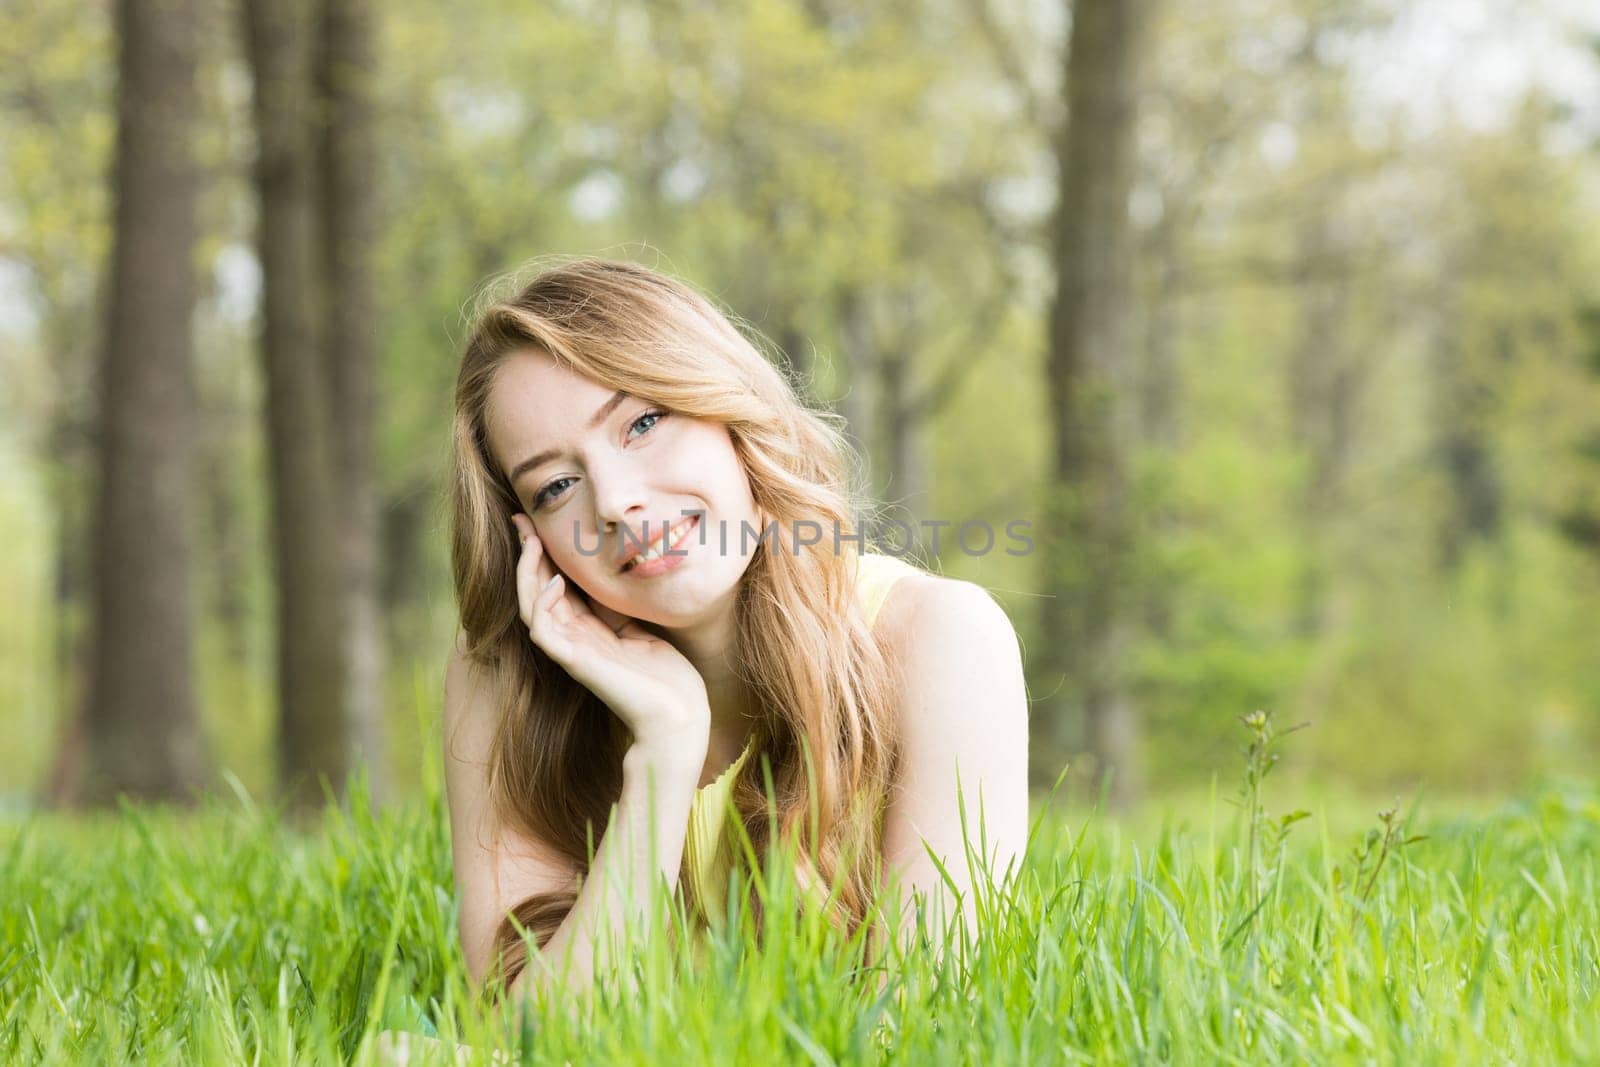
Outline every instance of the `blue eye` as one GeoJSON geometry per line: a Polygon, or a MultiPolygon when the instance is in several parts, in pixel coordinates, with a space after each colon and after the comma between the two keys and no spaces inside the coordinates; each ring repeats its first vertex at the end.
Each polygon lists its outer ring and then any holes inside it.
{"type": "Polygon", "coordinates": [[[555,487],[572,480],[569,478],[559,478],[549,484],[540,490],[534,495],[533,502],[535,508],[540,508],[548,497],[555,494],[555,487]]]}
{"type": "Polygon", "coordinates": [[[635,428],[643,421],[647,419],[657,420],[648,425],[643,432],[649,432],[660,420],[664,419],[667,415],[666,411],[652,410],[641,414],[631,425],[630,429],[635,428]]]}
{"type": "MultiPolygon", "coordinates": [[[[668,416],[668,412],[656,408],[641,414],[630,425],[630,439],[649,433],[660,421],[668,416]],[[635,435],[631,432],[635,430],[646,420],[653,420],[635,435]]],[[[534,509],[540,509],[547,500],[559,496],[565,483],[574,479],[564,477],[556,479],[535,493],[532,501],[534,509]]]]}

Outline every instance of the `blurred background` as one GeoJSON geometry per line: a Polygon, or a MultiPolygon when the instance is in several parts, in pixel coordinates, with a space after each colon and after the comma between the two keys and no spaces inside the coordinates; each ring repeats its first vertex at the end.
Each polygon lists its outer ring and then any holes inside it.
{"type": "Polygon", "coordinates": [[[443,493],[455,369],[470,299],[481,284],[538,256],[581,253],[635,259],[692,281],[745,321],[818,404],[840,412],[863,449],[873,496],[923,532],[922,560],[995,591],[1022,635],[1033,699],[1033,784],[1048,789],[1060,771],[1126,805],[1194,788],[1236,765],[1241,716],[1260,708],[1310,726],[1285,757],[1296,774],[1361,791],[1428,787],[1484,796],[1594,767],[1600,731],[1600,11],[1555,0],[1023,0],[441,3],[32,0],[0,10],[0,801],[6,808],[184,795],[235,779],[254,794],[312,803],[360,762],[380,798],[416,794],[454,623],[443,493]],[[1011,521],[1029,522],[1035,551],[1008,555],[1011,521]]]}

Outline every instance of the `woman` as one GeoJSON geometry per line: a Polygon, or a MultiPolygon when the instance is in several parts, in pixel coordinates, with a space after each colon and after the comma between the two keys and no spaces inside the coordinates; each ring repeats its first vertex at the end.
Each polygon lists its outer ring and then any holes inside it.
{"type": "Polygon", "coordinates": [[[590,949],[635,922],[649,932],[649,894],[659,878],[679,887],[696,914],[710,921],[740,826],[757,856],[766,857],[772,829],[799,848],[798,877],[844,929],[859,927],[886,877],[940,900],[947,891],[930,849],[960,885],[972,877],[963,850],[957,771],[975,839],[980,795],[994,872],[1003,872],[1021,853],[1026,837],[1026,701],[1016,634],[1003,611],[981,587],[928,574],[889,556],[859,552],[848,481],[849,449],[830,416],[807,409],[786,380],[706,298],[680,282],[634,264],[588,259],[557,265],[476,316],[457,380],[452,483],[452,565],[462,628],[447,671],[444,723],[447,784],[464,953],[474,981],[499,976],[510,993],[552,972],[528,967],[520,926],[575,979],[592,980],[590,949]]]}

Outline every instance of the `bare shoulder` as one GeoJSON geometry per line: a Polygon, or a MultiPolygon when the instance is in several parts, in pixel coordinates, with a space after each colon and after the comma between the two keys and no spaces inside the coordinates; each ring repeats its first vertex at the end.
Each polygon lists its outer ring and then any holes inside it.
{"type": "Polygon", "coordinates": [[[1028,713],[1020,639],[1009,615],[988,590],[973,582],[929,574],[908,575],[895,583],[880,614],[876,628],[891,656],[895,657],[905,680],[902,726],[913,749],[918,733],[970,736],[975,723],[984,723],[986,729],[1008,724],[1025,733],[1028,713]]]}
{"type": "Polygon", "coordinates": [[[467,637],[459,631],[448,655],[445,671],[442,717],[444,752],[447,759],[469,763],[486,762],[501,710],[493,671],[469,655],[467,637]]]}
{"type": "Polygon", "coordinates": [[[880,613],[874,630],[900,655],[922,658],[952,641],[962,642],[980,638],[986,646],[1017,646],[1016,630],[1005,610],[988,590],[973,582],[927,573],[919,573],[901,578],[893,585],[880,613]]]}
{"type": "MultiPolygon", "coordinates": [[[[470,656],[468,650],[468,639],[463,631],[458,630],[447,658],[445,676],[446,693],[458,697],[474,680],[472,676],[479,669],[470,656]]],[[[447,718],[462,711],[462,702],[447,700],[444,708],[447,718]]]]}
{"type": "Polygon", "coordinates": [[[982,824],[998,858],[994,870],[1003,870],[1027,838],[1028,703],[1019,638],[1005,609],[984,587],[970,581],[921,574],[906,576],[895,584],[879,618],[884,644],[902,667],[903,687],[898,726],[900,753],[898,779],[884,818],[884,856],[906,872],[917,885],[936,886],[943,876],[928,864],[925,845],[946,858],[948,869],[964,854],[963,809],[975,826],[982,824]]]}
{"type": "Polygon", "coordinates": [[[447,796],[453,816],[470,807],[476,833],[494,829],[489,785],[490,769],[496,738],[504,712],[494,672],[469,655],[465,637],[458,633],[447,660],[441,721],[447,796]]]}
{"type": "Polygon", "coordinates": [[[495,671],[469,655],[464,637],[458,635],[446,665],[442,714],[441,718],[446,792],[452,816],[465,816],[475,846],[513,851],[538,858],[551,858],[547,849],[514,829],[501,823],[491,798],[490,779],[498,733],[508,712],[502,685],[495,671]]]}
{"type": "Polygon", "coordinates": [[[506,709],[494,671],[478,663],[468,654],[464,638],[459,633],[447,661],[442,720],[446,796],[450,820],[454,874],[461,900],[460,933],[470,974],[479,979],[486,972],[497,927],[509,910],[534,894],[570,890],[578,872],[555,849],[500,820],[490,785],[495,740],[506,709]]]}

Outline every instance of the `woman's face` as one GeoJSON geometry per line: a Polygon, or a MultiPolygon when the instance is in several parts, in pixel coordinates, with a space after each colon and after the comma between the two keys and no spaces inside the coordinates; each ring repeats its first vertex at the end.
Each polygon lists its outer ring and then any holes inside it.
{"type": "Polygon", "coordinates": [[[726,604],[748,565],[761,526],[747,478],[725,426],[673,412],[602,385],[562,365],[542,351],[528,348],[505,358],[495,376],[486,411],[489,450],[511,483],[554,566],[596,603],[627,616],[665,627],[687,626],[707,618],[726,604]],[[672,555],[623,568],[624,557],[637,555],[641,543],[660,548],[663,529],[674,547],[672,555]]]}

